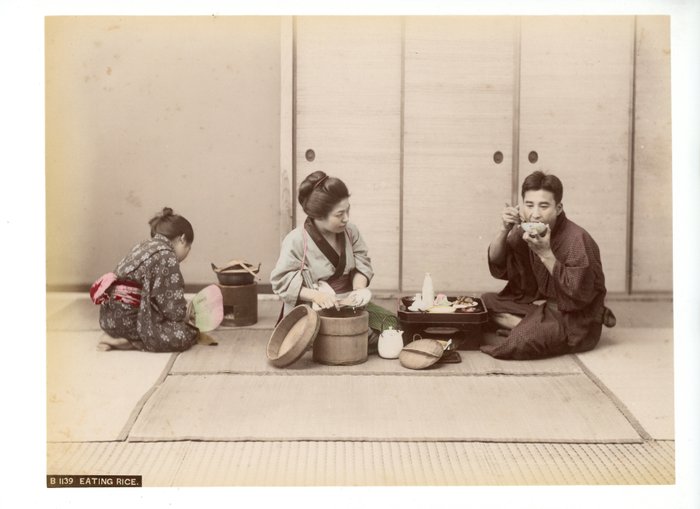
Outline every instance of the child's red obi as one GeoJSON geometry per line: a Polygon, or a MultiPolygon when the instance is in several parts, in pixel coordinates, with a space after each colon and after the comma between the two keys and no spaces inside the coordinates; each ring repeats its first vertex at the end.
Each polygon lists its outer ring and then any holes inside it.
{"type": "Polygon", "coordinates": [[[102,276],[96,281],[92,285],[90,289],[90,296],[93,303],[99,305],[111,298],[116,301],[122,302],[133,307],[138,308],[141,300],[141,285],[135,282],[129,280],[117,279],[116,274],[110,272],[102,276]]]}

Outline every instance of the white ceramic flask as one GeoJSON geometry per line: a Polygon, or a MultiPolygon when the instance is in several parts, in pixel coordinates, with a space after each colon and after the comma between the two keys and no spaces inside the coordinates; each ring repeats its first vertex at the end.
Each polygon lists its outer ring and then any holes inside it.
{"type": "Polygon", "coordinates": [[[390,327],[383,331],[380,336],[378,342],[378,353],[380,357],[387,359],[394,359],[398,358],[400,353],[404,346],[403,341],[403,331],[394,329],[390,327]]]}
{"type": "Polygon", "coordinates": [[[422,290],[422,299],[424,306],[429,307],[433,306],[435,297],[433,283],[430,273],[426,273],[424,279],[422,290]]]}

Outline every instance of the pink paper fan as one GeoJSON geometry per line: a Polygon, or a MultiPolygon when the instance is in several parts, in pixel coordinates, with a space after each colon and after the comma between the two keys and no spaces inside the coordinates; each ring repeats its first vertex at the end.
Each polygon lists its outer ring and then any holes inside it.
{"type": "Polygon", "coordinates": [[[200,331],[207,332],[216,329],[221,323],[224,317],[223,306],[223,297],[220,288],[216,285],[209,285],[196,294],[191,302],[194,312],[194,324],[200,331]]]}

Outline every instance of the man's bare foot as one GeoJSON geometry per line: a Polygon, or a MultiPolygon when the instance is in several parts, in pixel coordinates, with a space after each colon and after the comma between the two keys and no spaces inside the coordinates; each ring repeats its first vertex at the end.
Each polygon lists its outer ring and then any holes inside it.
{"type": "Polygon", "coordinates": [[[508,313],[493,313],[492,318],[493,322],[501,329],[511,330],[519,324],[522,319],[522,317],[508,313]]]}

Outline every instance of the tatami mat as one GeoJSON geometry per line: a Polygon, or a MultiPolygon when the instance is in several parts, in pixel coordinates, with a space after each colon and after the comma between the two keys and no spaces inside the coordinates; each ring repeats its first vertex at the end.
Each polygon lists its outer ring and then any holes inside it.
{"type": "Polygon", "coordinates": [[[615,328],[607,331],[596,349],[577,356],[590,371],[590,375],[599,380],[620,400],[654,439],[665,440],[674,438],[673,329],[623,328],[615,328]]]}
{"type": "Polygon", "coordinates": [[[142,475],[144,486],[347,486],[385,485],[396,486],[419,485],[606,485],[673,484],[675,480],[675,458],[673,442],[648,442],[641,444],[549,444],[446,442],[185,442],[135,443],[48,444],[47,473],[81,475],[142,475]]]}
{"type": "Polygon", "coordinates": [[[232,373],[241,374],[264,373],[284,375],[324,374],[329,375],[354,374],[381,374],[422,376],[429,375],[476,375],[499,374],[533,375],[540,374],[573,374],[582,372],[580,366],[569,356],[532,361],[506,361],[495,359],[479,351],[459,351],[463,361],[458,364],[440,364],[429,370],[416,371],[402,367],[397,359],[389,360],[371,354],[365,363],[352,366],[326,366],[312,362],[311,350],[298,361],[287,368],[275,368],[267,362],[265,350],[271,331],[267,330],[247,330],[219,330],[209,333],[220,341],[217,346],[207,346],[197,345],[177,357],[171,373],[232,373]]]}
{"type": "Polygon", "coordinates": [[[90,443],[47,443],[47,474],[60,475],[141,475],[144,486],[171,486],[175,479],[190,446],[187,442],[135,444],[123,442],[94,442],[90,443]]]}
{"type": "Polygon", "coordinates": [[[86,298],[77,293],[69,292],[47,292],[46,297],[46,317],[48,318],[67,306],[74,301],[80,298],[86,298]]]}
{"type": "Polygon", "coordinates": [[[371,356],[366,364],[344,367],[312,364],[310,352],[294,366],[279,370],[268,365],[264,349],[279,312],[280,301],[259,299],[257,324],[242,328],[222,327],[214,333],[221,343],[215,347],[197,346],[177,356],[162,354],[95,350],[101,334],[97,320],[98,308],[83,294],[47,294],[47,470],[48,474],[143,475],[144,486],[511,485],[632,484],[669,484],[675,482],[674,460],[673,429],[673,329],[645,327],[654,323],[673,306],[669,303],[625,303],[631,310],[627,319],[623,307],[618,310],[618,327],[605,330],[599,347],[588,353],[538,361],[498,361],[476,351],[461,351],[463,362],[423,372],[404,370],[398,362],[371,356]],[[171,373],[156,390],[156,385],[167,370],[171,373]]]}
{"type": "Polygon", "coordinates": [[[97,306],[86,296],[79,296],[76,294],[71,300],[63,305],[59,304],[64,300],[57,297],[53,297],[47,300],[47,330],[60,331],[67,330],[71,331],[88,330],[92,330],[99,331],[99,306],[97,306]]]}
{"type": "Polygon", "coordinates": [[[584,375],[567,375],[543,377],[491,376],[487,377],[365,376],[340,375],[336,376],[313,375],[292,377],[261,375],[171,375],[158,388],[145,406],[129,435],[129,440],[428,440],[439,441],[462,440],[584,442],[639,441],[640,437],[605,394],[584,375]]]}
{"type": "Polygon", "coordinates": [[[49,331],[47,338],[47,441],[88,441],[115,440],[120,438],[122,429],[127,423],[138,402],[152,387],[168,364],[171,354],[156,354],[131,351],[97,351],[96,347],[100,334],[92,331],[49,331]]]}

